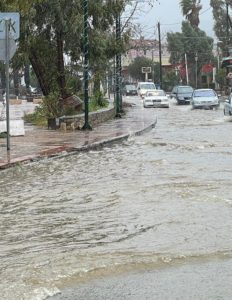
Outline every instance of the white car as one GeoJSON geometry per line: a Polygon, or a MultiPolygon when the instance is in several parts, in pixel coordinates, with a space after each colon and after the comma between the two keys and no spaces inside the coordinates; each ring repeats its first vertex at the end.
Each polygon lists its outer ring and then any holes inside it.
{"type": "Polygon", "coordinates": [[[195,89],[193,92],[191,101],[192,107],[193,109],[198,108],[210,108],[210,109],[219,107],[219,99],[217,93],[212,89],[195,89]]]}
{"type": "Polygon", "coordinates": [[[224,105],[224,115],[226,115],[231,116],[232,114],[232,92],[229,97],[229,99],[226,99],[224,105]]]}
{"type": "Polygon", "coordinates": [[[139,82],[137,86],[137,91],[138,95],[142,98],[145,96],[148,91],[155,91],[156,89],[156,87],[154,83],[152,82],[139,82]]]}
{"type": "Polygon", "coordinates": [[[162,90],[154,90],[156,91],[151,91],[147,92],[145,96],[143,101],[143,105],[145,108],[152,107],[164,107],[169,108],[169,101],[168,97],[164,91],[162,90]]]}

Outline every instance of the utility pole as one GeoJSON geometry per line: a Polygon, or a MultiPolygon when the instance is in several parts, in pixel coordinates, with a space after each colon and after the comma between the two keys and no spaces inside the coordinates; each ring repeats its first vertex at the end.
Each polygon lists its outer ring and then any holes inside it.
{"type": "Polygon", "coordinates": [[[189,84],[188,70],[187,54],[185,52],[185,61],[186,75],[186,82],[188,86],[189,84]]]}
{"type": "Polygon", "coordinates": [[[154,50],[152,47],[152,80],[154,83],[154,50]]]}
{"type": "Polygon", "coordinates": [[[160,74],[160,87],[162,90],[162,56],[161,41],[161,37],[160,26],[160,22],[158,22],[158,28],[159,44],[159,58],[160,74]]]}
{"type": "Polygon", "coordinates": [[[195,58],[195,64],[196,62],[195,70],[195,74],[196,72],[195,77],[196,77],[195,84],[196,89],[198,85],[198,54],[196,51],[195,58]]]}
{"type": "Polygon", "coordinates": [[[88,0],[83,0],[83,15],[84,13],[83,20],[84,25],[83,36],[84,41],[83,39],[84,46],[83,44],[84,52],[84,94],[85,114],[85,122],[83,128],[82,126],[82,130],[92,130],[92,128],[89,123],[89,95],[88,91],[89,83],[89,43],[88,30],[89,26],[88,21],[88,0]]]}

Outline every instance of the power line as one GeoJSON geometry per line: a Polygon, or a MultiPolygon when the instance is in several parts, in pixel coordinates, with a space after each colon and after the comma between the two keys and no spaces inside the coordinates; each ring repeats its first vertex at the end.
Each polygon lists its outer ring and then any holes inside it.
{"type": "Polygon", "coordinates": [[[165,24],[161,23],[162,26],[167,26],[180,25],[183,23],[181,22],[177,22],[179,23],[175,23],[165,24]]]}
{"type": "Polygon", "coordinates": [[[201,15],[210,10],[211,8],[212,7],[208,7],[208,8],[198,15],[201,15]]]}

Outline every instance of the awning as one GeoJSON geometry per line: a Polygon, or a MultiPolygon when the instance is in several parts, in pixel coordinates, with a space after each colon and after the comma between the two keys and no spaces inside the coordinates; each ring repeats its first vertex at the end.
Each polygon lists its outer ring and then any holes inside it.
{"type": "Polygon", "coordinates": [[[222,58],[222,60],[221,67],[224,68],[228,67],[232,67],[232,56],[230,56],[222,58]]]}

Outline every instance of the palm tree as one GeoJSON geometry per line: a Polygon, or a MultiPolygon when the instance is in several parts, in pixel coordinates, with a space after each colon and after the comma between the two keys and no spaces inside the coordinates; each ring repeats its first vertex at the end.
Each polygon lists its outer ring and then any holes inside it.
{"type": "Polygon", "coordinates": [[[202,8],[202,5],[200,4],[201,0],[181,0],[180,3],[180,4],[182,11],[183,14],[190,23],[192,27],[197,28],[198,28],[200,22],[199,17],[199,13],[202,8]]]}

